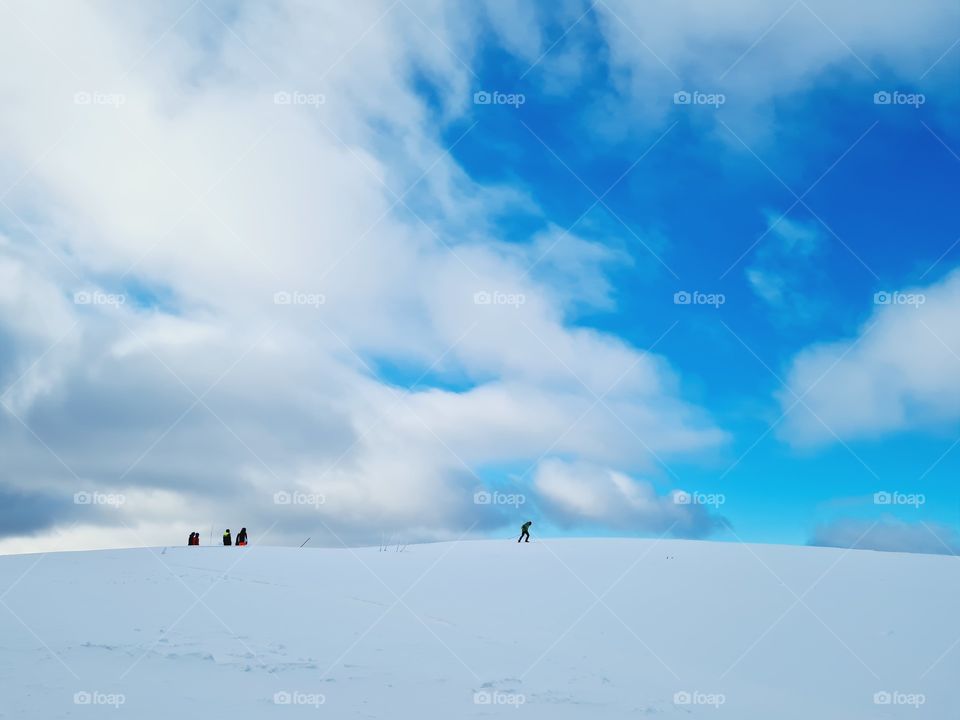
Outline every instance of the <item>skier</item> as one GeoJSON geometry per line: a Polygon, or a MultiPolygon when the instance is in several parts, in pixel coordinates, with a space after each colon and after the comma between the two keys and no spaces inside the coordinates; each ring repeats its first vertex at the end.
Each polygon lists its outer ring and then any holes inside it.
{"type": "Polygon", "coordinates": [[[529,542],[529,528],[532,524],[532,521],[527,521],[522,525],[521,530],[521,534],[517,541],[518,543],[526,537],[525,542],[529,542]]]}
{"type": "Polygon", "coordinates": [[[188,539],[188,546],[192,546],[194,545],[194,541],[195,533],[191,532],[188,539]]]}
{"type": "Polygon", "coordinates": [[[244,526],[238,534],[236,540],[236,546],[247,546],[247,532],[244,526]]]}
{"type": "Polygon", "coordinates": [[[195,547],[200,545],[200,537],[199,532],[194,532],[193,535],[193,539],[192,543],[195,547]]]}
{"type": "Polygon", "coordinates": [[[230,529],[226,529],[223,534],[223,546],[229,546],[232,544],[231,537],[230,529]]]}

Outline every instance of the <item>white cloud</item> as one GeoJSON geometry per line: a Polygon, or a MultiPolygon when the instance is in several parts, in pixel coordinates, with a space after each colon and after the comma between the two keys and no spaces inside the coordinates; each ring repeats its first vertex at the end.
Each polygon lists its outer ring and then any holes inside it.
{"type": "Polygon", "coordinates": [[[921,427],[935,427],[960,419],[960,328],[955,312],[960,303],[960,271],[955,271],[943,280],[930,286],[887,291],[879,300],[889,300],[891,304],[878,304],[857,338],[815,345],[800,352],[793,360],[786,378],[787,389],[778,394],[786,415],[781,434],[797,444],[814,444],[861,437],[878,437],[891,432],[921,427]]]}
{"type": "Polygon", "coordinates": [[[521,0],[485,0],[483,4],[489,20],[506,49],[521,58],[531,63],[537,60],[543,50],[542,25],[538,17],[539,9],[536,3],[525,2],[521,0]]]}
{"type": "Polygon", "coordinates": [[[710,511],[707,505],[681,501],[692,496],[679,490],[660,496],[651,484],[605,467],[586,463],[571,463],[556,459],[542,461],[536,471],[534,487],[548,512],[548,517],[562,525],[584,525],[605,526],[632,532],[660,533],[692,537],[704,536],[724,526],[725,521],[710,511]]]}
{"type": "Polygon", "coordinates": [[[813,261],[822,244],[823,235],[818,226],[798,221],[767,212],[768,231],[755,253],[752,264],[746,269],[746,276],[752,290],[777,313],[778,319],[794,322],[814,316],[823,305],[816,292],[816,284],[812,282],[817,272],[813,261]]]}
{"type": "MultiPolygon", "coordinates": [[[[611,0],[597,4],[598,23],[608,45],[611,71],[621,97],[634,100],[629,114],[619,110],[607,119],[611,132],[625,132],[659,123],[674,110],[672,93],[681,90],[726,94],[721,117],[749,141],[774,133],[779,119],[774,101],[812,88],[816,81],[830,71],[843,72],[845,77],[881,91],[891,82],[917,83],[930,68],[934,68],[922,81],[942,98],[956,98],[952,58],[941,59],[938,69],[932,67],[955,40],[954,30],[960,22],[960,6],[950,0],[910,4],[889,0],[872,3],[868,14],[857,1],[812,0],[802,3],[773,3],[761,0],[713,3],[690,0],[654,0],[646,2],[611,0]]],[[[711,112],[686,113],[695,121],[711,126],[718,114],[711,112]]],[[[739,148],[739,143],[724,130],[718,130],[724,139],[739,148]]],[[[872,103],[872,92],[863,91],[863,104],[872,103]]]]}
{"type": "Polygon", "coordinates": [[[891,518],[883,518],[877,521],[853,519],[839,519],[819,526],[809,541],[810,545],[898,552],[907,552],[937,554],[955,554],[960,552],[960,538],[955,528],[937,523],[910,523],[891,518]]]}
{"type": "Polygon", "coordinates": [[[525,272],[543,240],[531,239],[531,252],[509,253],[492,237],[486,218],[529,201],[511,188],[477,185],[444,151],[441,121],[467,109],[472,93],[472,18],[424,2],[392,7],[387,3],[350,7],[302,6],[295,17],[253,2],[235,9],[229,31],[202,6],[195,6],[166,34],[183,8],[108,11],[105,7],[64,3],[55,19],[32,3],[19,3],[12,21],[0,24],[0,92],[13,99],[0,117],[0,188],[12,188],[4,201],[30,228],[5,215],[7,239],[0,247],[0,379],[15,384],[3,397],[28,430],[9,412],[0,416],[1,485],[60,509],[60,527],[50,531],[47,513],[35,526],[37,548],[77,539],[95,545],[179,542],[191,529],[246,525],[260,539],[286,543],[332,530],[349,542],[371,541],[385,531],[424,540],[460,532],[477,519],[474,468],[505,460],[533,460],[551,444],[587,461],[634,468],[650,467],[651,455],[703,452],[727,441],[705,412],[684,402],[668,362],[603,333],[567,327],[563,318],[578,301],[609,307],[610,293],[599,267],[611,257],[585,240],[569,238],[538,275],[525,272]],[[370,358],[401,360],[474,385],[465,392],[419,389],[406,397],[367,367],[370,358]],[[123,492],[131,501],[112,511],[64,503],[79,489],[123,492]],[[325,496],[319,506],[274,506],[273,492],[294,489],[325,496]],[[413,87],[424,74],[439,87],[443,108],[440,123],[413,87]],[[88,288],[126,295],[123,305],[76,305],[73,293],[88,288]],[[477,305],[473,295],[483,290],[524,296],[522,305],[477,305]],[[276,92],[322,94],[324,103],[275,104],[276,92]],[[576,274],[585,282],[585,296],[571,299],[560,286],[576,274]],[[325,301],[276,304],[276,293],[325,301]],[[142,307],[152,294],[164,297],[163,307],[142,307]],[[632,433],[642,433],[650,450],[638,446],[632,433]],[[605,406],[589,407],[605,392],[605,406]],[[65,533],[72,520],[83,531],[65,533]]]}

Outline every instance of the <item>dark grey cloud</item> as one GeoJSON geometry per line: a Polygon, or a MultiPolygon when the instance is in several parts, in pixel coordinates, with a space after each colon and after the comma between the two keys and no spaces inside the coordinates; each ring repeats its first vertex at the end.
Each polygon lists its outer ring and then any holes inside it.
{"type": "Polygon", "coordinates": [[[75,510],[72,497],[15,491],[0,486],[0,537],[9,537],[30,534],[48,529],[67,519],[75,510]]]}

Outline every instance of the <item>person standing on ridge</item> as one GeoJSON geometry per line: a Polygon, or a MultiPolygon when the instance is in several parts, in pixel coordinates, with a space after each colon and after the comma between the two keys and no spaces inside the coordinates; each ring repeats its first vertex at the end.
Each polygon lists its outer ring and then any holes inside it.
{"type": "Polygon", "coordinates": [[[194,539],[195,533],[191,532],[188,539],[188,546],[190,546],[194,545],[194,539]]]}
{"type": "Polygon", "coordinates": [[[232,545],[230,529],[226,529],[223,534],[223,546],[230,546],[232,545]]]}
{"type": "Polygon", "coordinates": [[[247,532],[245,527],[243,527],[237,536],[236,541],[236,546],[247,546],[247,532]]]}
{"type": "Polygon", "coordinates": [[[527,521],[522,525],[521,530],[521,534],[517,541],[518,543],[525,538],[526,538],[525,542],[529,542],[530,535],[529,534],[529,528],[532,524],[532,521],[527,521]]]}

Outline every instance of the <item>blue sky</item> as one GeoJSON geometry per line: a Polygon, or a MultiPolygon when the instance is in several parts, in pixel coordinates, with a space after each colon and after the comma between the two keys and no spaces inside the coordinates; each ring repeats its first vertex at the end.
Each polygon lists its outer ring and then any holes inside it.
{"type": "MultiPolygon", "coordinates": [[[[782,414],[775,397],[792,357],[807,345],[855,335],[875,310],[874,292],[938,282],[960,264],[960,225],[955,200],[960,184],[960,161],[952,149],[960,139],[946,114],[957,98],[936,89],[922,107],[874,105],[877,88],[894,87],[905,93],[931,92],[922,81],[913,85],[878,65],[879,81],[851,55],[804,90],[774,104],[772,124],[759,133],[722,107],[674,106],[655,126],[625,129],[622,137],[610,139],[592,125],[601,98],[613,93],[602,58],[576,85],[559,94],[544,89],[537,73],[494,47],[476,62],[478,88],[525,95],[519,108],[479,106],[445,134],[451,142],[475,122],[476,126],[452,153],[473,176],[524,186],[553,222],[568,229],[624,172],[628,173],[604,199],[577,224],[576,231],[631,257],[609,270],[616,307],[578,315],[575,323],[615,334],[642,349],[670,331],[656,346],[682,375],[685,392],[709,410],[734,439],[727,451],[703,463],[679,458],[659,468],[659,479],[668,486],[675,478],[702,491],[726,495],[723,511],[739,536],[762,542],[804,543],[812,525],[844,513],[874,519],[884,515],[956,526],[960,515],[960,490],[956,482],[960,454],[948,453],[960,428],[957,424],[806,449],[795,448],[768,429],[782,414]],[[778,258],[785,269],[796,268],[795,291],[801,307],[771,308],[752,289],[745,272],[777,237],[766,233],[773,219],[782,218],[817,236],[813,259],[778,258]],[[878,487],[923,493],[928,501],[923,507],[878,508],[870,502],[878,487]],[[672,295],[678,288],[725,294],[726,303],[718,309],[675,306],[672,295]],[[647,241],[654,251],[644,247],[625,226],[647,241]]],[[[522,240],[537,221],[518,213],[501,219],[506,238],[522,240]]],[[[622,107],[617,123],[629,126],[629,108],[622,107]]],[[[956,68],[955,59],[940,70],[945,74],[956,68]]],[[[593,44],[590,29],[582,41],[593,44]]]]}
{"type": "Polygon", "coordinates": [[[857,3],[729,4],[487,0],[467,8],[419,2],[287,9],[244,2],[180,3],[122,14],[79,6],[59,25],[25,5],[6,27],[6,46],[30,72],[1,74],[3,92],[17,99],[0,124],[0,338],[0,443],[9,462],[0,477],[9,517],[0,526],[0,552],[161,543],[208,525],[259,527],[267,542],[371,543],[386,535],[414,540],[509,534],[528,516],[542,534],[674,536],[937,552],[960,549],[960,323],[955,322],[960,296],[960,136],[957,129],[960,10],[935,0],[914,9],[886,2],[867,17],[857,3]],[[477,505],[475,491],[523,494],[522,507],[477,505]],[[685,494],[723,496],[720,505],[677,502],[685,494]],[[106,508],[75,500],[123,497],[106,508]],[[277,503],[277,494],[325,502],[277,503]]]}

